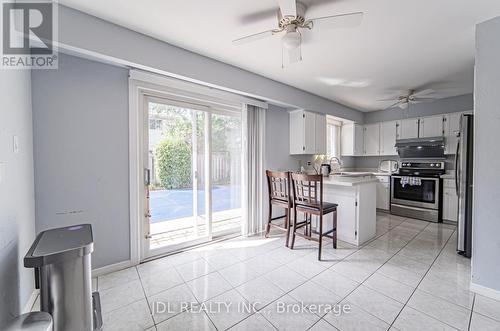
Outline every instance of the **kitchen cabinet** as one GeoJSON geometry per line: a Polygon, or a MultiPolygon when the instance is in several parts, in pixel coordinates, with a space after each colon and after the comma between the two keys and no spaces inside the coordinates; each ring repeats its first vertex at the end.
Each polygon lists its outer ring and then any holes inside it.
{"type": "Polygon", "coordinates": [[[364,135],[363,139],[364,143],[364,155],[369,156],[374,156],[380,154],[380,124],[378,123],[376,124],[370,124],[364,126],[364,135]]]}
{"type": "Polygon", "coordinates": [[[442,114],[438,116],[424,117],[419,119],[419,137],[422,138],[435,137],[439,137],[443,136],[444,132],[443,123],[444,123],[442,114]]]}
{"type": "Polygon", "coordinates": [[[297,110],[290,112],[290,130],[289,134],[290,144],[290,154],[326,154],[326,115],[314,113],[302,110],[297,110]]]}
{"type": "Polygon", "coordinates": [[[445,147],[445,154],[455,154],[457,146],[458,140],[457,134],[459,133],[460,129],[460,120],[462,113],[453,113],[444,115],[444,125],[445,147]]]}
{"type": "Polygon", "coordinates": [[[443,209],[442,216],[443,220],[457,222],[458,218],[458,197],[456,193],[455,183],[455,179],[443,179],[443,209]]]}
{"type": "Polygon", "coordinates": [[[319,154],[323,155],[326,154],[327,146],[327,124],[326,115],[316,114],[315,115],[315,154],[319,154]]]}
{"type": "Polygon", "coordinates": [[[341,156],[358,156],[363,155],[363,126],[353,123],[347,123],[342,125],[341,132],[341,139],[340,143],[341,147],[341,156]]]}
{"type": "Polygon", "coordinates": [[[405,119],[401,120],[401,126],[400,139],[403,139],[418,138],[419,130],[419,119],[417,118],[413,118],[409,119],[405,119]]]}
{"type": "Polygon", "coordinates": [[[379,180],[376,184],[376,208],[381,210],[388,211],[390,208],[390,176],[377,176],[375,177],[379,180]]]}
{"type": "Polygon", "coordinates": [[[384,155],[388,156],[393,155],[397,155],[397,151],[395,147],[396,140],[399,139],[399,135],[400,121],[393,121],[389,122],[384,122],[380,123],[380,155],[384,155]]]}

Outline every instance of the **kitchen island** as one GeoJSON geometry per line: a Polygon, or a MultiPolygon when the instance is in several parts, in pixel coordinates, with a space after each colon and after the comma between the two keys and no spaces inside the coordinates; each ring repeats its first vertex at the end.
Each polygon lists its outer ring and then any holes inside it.
{"type": "MultiPolygon", "coordinates": [[[[359,246],[376,236],[376,188],[377,178],[370,175],[367,176],[333,176],[325,177],[323,181],[323,199],[324,201],[338,204],[337,213],[337,238],[348,243],[359,246]]],[[[324,219],[325,229],[332,229],[332,215],[326,215],[324,219]]]]}

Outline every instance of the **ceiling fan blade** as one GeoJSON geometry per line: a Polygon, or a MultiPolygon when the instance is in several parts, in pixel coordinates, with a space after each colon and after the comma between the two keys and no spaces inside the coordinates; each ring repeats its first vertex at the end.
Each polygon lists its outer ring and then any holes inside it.
{"type": "Polygon", "coordinates": [[[385,108],[384,110],[390,109],[397,106],[403,102],[399,101],[385,108]]]}
{"type": "Polygon", "coordinates": [[[283,17],[295,17],[297,16],[297,12],[296,1],[294,0],[279,0],[279,5],[281,13],[283,17]]]}
{"type": "Polygon", "coordinates": [[[361,12],[356,12],[352,13],[344,14],[314,18],[308,21],[312,21],[315,28],[318,27],[322,29],[350,28],[358,26],[361,24],[364,14],[361,12]]]}
{"type": "Polygon", "coordinates": [[[396,101],[399,99],[397,98],[389,98],[385,99],[380,99],[376,101],[383,102],[392,101],[396,101]]]}
{"type": "Polygon", "coordinates": [[[233,45],[237,46],[240,45],[248,43],[262,39],[272,36],[281,31],[273,30],[268,30],[266,31],[246,36],[232,41],[233,45]]]}
{"type": "Polygon", "coordinates": [[[418,91],[412,94],[413,98],[414,97],[422,96],[434,93],[435,91],[431,89],[424,89],[426,90],[418,91]]]}
{"type": "Polygon", "coordinates": [[[435,98],[415,98],[411,101],[414,103],[419,103],[432,102],[436,100],[435,98]]]}

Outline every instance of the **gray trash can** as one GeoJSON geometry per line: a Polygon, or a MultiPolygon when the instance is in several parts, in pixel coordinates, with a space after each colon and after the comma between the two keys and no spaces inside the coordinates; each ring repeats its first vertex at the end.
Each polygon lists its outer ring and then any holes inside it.
{"type": "Polygon", "coordinates": [[[91,224],[84,224],[47,230],[42,232],[38,235],[24,259],[24,267],[35,268],[35,287],[40,289],[40,305],[41,311],[49,313],[52,317],[55,331],[90,331],[102,329],[102,321],[99,297],[97,292],[92,293],[91,266],[91,254],[93,250],[93,240],[91,224]]]}
{"type": "Polygon", "coordinates": [[[4,331],[53,331],[53,323],[51,315],[45,312],[32,312],[30,313],[24,314],[17,317],[4,327],[1,329],[4,331]]]}

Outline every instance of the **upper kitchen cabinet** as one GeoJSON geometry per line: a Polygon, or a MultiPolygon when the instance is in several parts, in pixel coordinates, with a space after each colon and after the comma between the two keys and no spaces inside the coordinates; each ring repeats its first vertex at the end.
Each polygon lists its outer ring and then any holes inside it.
{"type": "Polygon", "coordinates": [[[417,118],[412,118],[410,119],[405,119],[401,120],[400,134],[400,138],[398,139],[403,139],[418,138],[419,130],[419,119],[417,118]]]}
{"type": "Polygon", "coordinates": [[[370,124],[364,126],[364,151],[363,155],[370,156],[380,155],[380,123],[370,124]]]}
{"type": "Polygon", "coordinates": [[[419,123],[419,137],[422,138],[435,137],[439,137],[443,136],[444,130],[443,126],[444,120],[442,115],[438,115],[440,116],[436,116],[420,118],[419,123]]]}
{"type": "Polygon", "coordinates": [[[341,137],[340,141],[341,149],[341,156],[358,156],[363,155],[363,139],[364,133],[363,126],[353,123],[346,123],[342,125],[341,132],[341,137]]]}
{"type": "Polygon", "coordinates": [[[458,140],[458,134],[460,130],[460,120],[462,113],[453,113],[449,114],[444,114],[444,125],[445,147],[445,154],[455,154],[457,146],[458,140]]]}
{"type": "Polygon", "coordinates": [[[319,114],[315,114],[315,154],[322,154],[322,155],[326,154],[327,146],[327,122],[326,115],[319,114]]]}
{"type": "Polygon", "coordinates": [[[384,122],[380,123],[380,155],[387,155],[385,156],[397,155],[397,151],[395,147],[396,139],[399,139],[400,133],[400,129],[401,125],[400,121],[391,121],[389,122],[384,122]]]}
{"type": "Polygon", "coordinates": [[[290,154],[326,154],[326,115],[318,114],[302,110],[298,110],[290,112],[290,154]]]}

